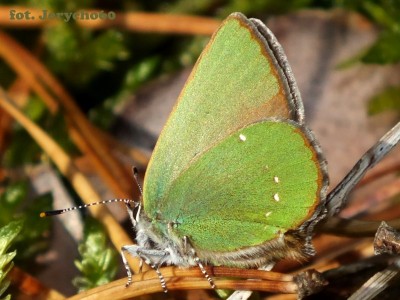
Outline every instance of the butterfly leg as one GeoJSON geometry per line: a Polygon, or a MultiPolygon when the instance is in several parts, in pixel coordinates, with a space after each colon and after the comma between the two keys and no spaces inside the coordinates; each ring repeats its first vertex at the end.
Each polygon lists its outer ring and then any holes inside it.
{"type": "Polygon", "coordinates": [[[146,249],[136,245],[128,245],[121,248],[121,254],[124,266],[127,272],[128,280],[125,287],[128,287],[132,282],[132,272],[128,264],[124,253],[127,252],[133,256],[138,257],[141,259],[140,265],[142,266],[142,261],[149,265],[153,269],[154,269],[157,274],[164,292],[167,292],[166,283],[164,278],[159,269],[159,267],[163,262],[165,257],[169,255],[169,252],[162,250],[146,249]],[[157,262],[153,261],[157,258],[157,262]]]}
{"type": "Polygon", "coordinates": [[[197,264],[201,271],[204,277],[206,278],[210,285],[213,289],[216,287],[214,282],[213,280],[204,267],[201,261],[197,255],[195,250],[191,244],[188,237],[186,236],[184,236],[183,241],[184,245],[184,249],[192,256],[196,264],[197,264]]]}
{"type": "MultiPolygon", "coordinates": [[[[123,264],[125,268],[127,273],[128,279],[127,283],[125,285],[127,288],[132,282],[132,272],[130,267],[125,256],[124,252],[127,251],[127,247],[130,247],[128,246],[122,246],[121,249],[120,253],[122,258],[123,264]]],[[[140,265],[142,262],[141,260],[140,265]]]]}
{"type": "MultiPolygon", "coordinates": [[[[138,253],[140,256],[145,262],[147,264],[156,272],[160,282],[162,288],[164,292],[165,293],[169,292],[168,291],[164,277],[161,272],[160,273],[159,267],[162,263],[163,259],[168,255],[168,251],[156,250],[146,250],[146,252],[148,251],[153,252],[153,257],[154,256],[163,255],[157,260],[159,261],[155,262],[151,262],[153,261],[146,255],[149,253],[138,253]],[[154,254],[155,252],[157,254],[155,255],[154,254]]],[[[148,255],[151,256],[151,254],[148,255]]]]}

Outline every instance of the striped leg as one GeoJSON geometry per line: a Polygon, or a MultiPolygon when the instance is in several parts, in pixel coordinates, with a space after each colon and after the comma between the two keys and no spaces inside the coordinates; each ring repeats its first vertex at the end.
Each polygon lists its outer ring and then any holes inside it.
{"type": "Polygon", "coordinates": [[[203,274],[205,278],[206,278],[210,285],[212,289],[216,288],[215,284],[213,280],[209,275],[205,269],[199,258],[197,257],[195,253],[193,253],[195,261],[203,274]]]}
{"type": "Polygon", "coordinates": [[[127,288],[132,282],[132,272],[130,267],[125,256],[124,251],[126,251],[126,247],[124,246],[122,246],[120,251],[123,263],[127,273],[128,279],[127,283],[125,285],[127,288]]]}
{"type": "Polygon", "coordinates": [[[146,263],[151,266],[151,267],[157,274],[162,288],[165,294],[166,293],[168,292],[168,291],[164,277],[160,271],[159,268],[159,264],[154,264],[149,260],[147,260],[146,263]]]}
{"type": "Polygon", "coordinates": [[[183,240],[184,240],[184,246],[187,252],[188,249],[188,253],[190,253],[194,259],[196,263],[200,269],[202,273],[209,283],[212,289],[216,288],[215,284],[213,280],[209,275],[203,265],[201,261],[198,257],[196,253],[187,236],[185,236],[183,240]]]}
{"type": "Polygon", "coordinates": [[[132,273],[125,256],[123,252],[127,252],[132,255],[139,258],[147,264],[153,269],[154,269],[157,274],[161,284],[162,288],[165,293],[168,291],[167,289],[165,280],[159,269],[159,267],[162,263],[165,257],[169,255],[169,252],[161,250],[147,249],[141,247],[136,245],[129,245],[121,247],[121,254],[124,265],[127,272],[128,280],[125,287],[128,287],[132,282],[132,273]],[[157,260],[157,262],[153,261],[157,260]]]}

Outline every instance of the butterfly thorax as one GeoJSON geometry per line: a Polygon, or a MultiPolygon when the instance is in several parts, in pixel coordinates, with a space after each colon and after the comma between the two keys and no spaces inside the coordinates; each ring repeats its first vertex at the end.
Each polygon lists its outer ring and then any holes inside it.
{"type": "Polygon", "coordinates": [[[172,229],[173,227],[173,222],[157,219],[151,219],[142,211],[137,221],[136,230],[136,240],[138,245],[146,252],[146,250],[162,250],[167,252],[167,254],[160,258],[159,264],[172,265],[187,267],[197,265],[192,254],[188,252],[189,248],[184,243],[184,241],[175,234],[172,229]]]}

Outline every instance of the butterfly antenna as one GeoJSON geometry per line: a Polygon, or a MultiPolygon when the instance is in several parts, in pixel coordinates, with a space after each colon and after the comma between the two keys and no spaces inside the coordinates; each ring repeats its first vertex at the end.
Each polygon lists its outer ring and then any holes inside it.
{"type": "Polygon", "coordinates": [[[143,195],[143,191],[141,186],[139,182],[138,169],[135,167],[133,167],[132,170],[135,181],[141,196],[143,195]]]}
{"type": "Polygon", "coordinates": [[[58,215],[75,210],[86,208],[90,206],[105,204],[107,204],[117,202],[123,202],[128,205],[132,203],[138,204],[136,202],[131,199],[109,199],[111,200],[106,200],[87,204],[73,207],[59,210],[54,210],[42,212],[40,213],[40,217],[46,217],[51,216],[58,215]]]}

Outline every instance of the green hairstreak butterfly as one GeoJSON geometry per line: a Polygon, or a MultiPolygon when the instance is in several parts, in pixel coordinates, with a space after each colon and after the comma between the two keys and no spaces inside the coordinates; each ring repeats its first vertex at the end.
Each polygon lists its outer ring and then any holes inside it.
{"type": "Polygon", "coordinates": [[[229,16],[213,36],[198,60],[158,140],[145,175],[142,200],[139,211],[135,217],[129,211],[137,232],[137,245],[122,247],[124,251],[143,259],[157,269],[158,265],[169,264],[186,267],[197,265],[205,272],[202,264],[223,265],[239,267],[260,267],[285,257],[297,259],[312,255],[314,251],[310,241],[313,227],[324,215],[324,201],[328,184],[326,165],[314,136],[304,124],[303,106],[297,86],[284,52],[274,36],[262,22],[256,19],[248,19],[239,12],[229,16]]]}
{"type": "MultiPolygon", "coordinates": [[[[314,226],[326,215],[325,202],[328,180],[326,165],[319,146],[310,130],[305,126],[303,106],[295,80],[282,48],[268,28],[258,19],[248,19],[238,12],[229,16],[213,36],[198,60],[158,140],[146,172],[141,201],[132,208],[129,200],[110,200],[126,202],[129,215],[136,231],[137,245],[122,246],[122,258],[128,274],[128,284],[132,283],[131,272],[124,255],[124,251],[142,259],[156,270],[165,292],[167,287],[158,267],[165,264],[186,267],[198,265],[213,287],[213,282],[204,269],[203,264],[220,265],[246,268],[265,266],[283,258],[301,259],[314,254],[311,239],[314,226]]],[[[62,213],[71,209],[43,213],[42,216],[62,213]]]]}

